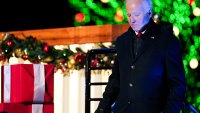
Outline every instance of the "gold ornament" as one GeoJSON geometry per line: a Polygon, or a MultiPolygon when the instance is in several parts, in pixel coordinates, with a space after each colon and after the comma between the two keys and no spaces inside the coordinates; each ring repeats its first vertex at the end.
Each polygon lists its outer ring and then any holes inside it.
{"type": "Polygon", "coordinates": [[[46,62],[52,62],[53,60],[54,59],[50,56],[45,58],[41,61],[46,62]]]}
{"type": "Polygon", "coordinates": [[[23,54],[22,50],[19,48],[17,48],[17,50],[16,48],[14,52],[16,57],[21,57],[23,54]]]}
{"type": "Polygon", "coordinates": [[[73,59],[71,59],[70,62],[71,64],[75,64],[75,60],[73,59]]]}
{"type": "Polygon", "coordinates": [[[72,68],[72,64],[68,62],[68,68],[72,69],[70,68],[72,68]]]}

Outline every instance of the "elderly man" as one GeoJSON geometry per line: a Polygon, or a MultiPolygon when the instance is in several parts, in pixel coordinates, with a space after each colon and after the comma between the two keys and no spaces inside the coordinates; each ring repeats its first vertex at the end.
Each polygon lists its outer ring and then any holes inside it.
{"type": "Polygon", "coordinates": [[[117,56],[107,85],[105,91],[103,95],[103,99],[100,103],[95,113],[111,113],[111,105],[115,102],[115,106],[112,113],[179,113],[181,108],[182,103],[184,99],[186,86],[185,76],[182,61],[180,46],[179,42],[173,34],[160,26],[154,23],[152,19],[152,4],[150,0],[126,0],[126,8],[128,19],[130,26],[127,32],[118,37],[116,41],[117,56]]]}

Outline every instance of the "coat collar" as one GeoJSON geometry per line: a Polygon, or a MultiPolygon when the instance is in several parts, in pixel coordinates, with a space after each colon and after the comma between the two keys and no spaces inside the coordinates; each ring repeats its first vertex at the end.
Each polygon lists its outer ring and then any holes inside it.
{"type": "Polygon", "coordinates": [[[136,34],[132,29],[130,26],[127,32],[128,44],[129,45],[128,50],[130,54],[130,56],[132,60],[131,62],[135,63],[140,57],[153,43],[154,41],[155,43],[155,39],[156,41],[158,37],[156,35],[156,27],[157,25],[152,21],[151,20],[149,25],[151,25],[151,26],[147,28],[145,32],[141,38],[143,39],[143,45],[145,46],[142,46],[136,58],[134,58],[133,47],[134,47],[133,43],[134,44],[132,41],[134,40],[130,38],[137,38],[136,34]]]}

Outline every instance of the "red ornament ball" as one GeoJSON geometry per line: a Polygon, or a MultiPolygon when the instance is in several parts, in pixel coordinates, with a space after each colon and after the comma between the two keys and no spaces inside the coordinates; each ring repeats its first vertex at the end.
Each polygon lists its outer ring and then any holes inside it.
{"type": "Polygon", "coordinates": [[[75,16],[76,21],[80,23],[84,21],[85,19],[85,14],[81,13],[77,13],[75,16]]]}
{"type": "Polygon", "coordinates": [[[85,56],[83,53],[77,53],[74,57],[75,62],[80,62],[78,63],[84,62],[85,56]]]}

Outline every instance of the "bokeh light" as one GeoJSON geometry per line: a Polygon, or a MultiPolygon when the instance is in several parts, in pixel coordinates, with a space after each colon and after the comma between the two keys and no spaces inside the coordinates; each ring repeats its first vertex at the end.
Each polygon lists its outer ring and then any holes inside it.
{"type": "Polygon", "coordinates": [[[85,15],[82,13],[77,13],[75,16],[76,21],[81,23],[82,22],[85,20],[85,15]]]}
{"type": "Polygon", "coordinates": [[[173,26],[173,31],[175,36],[178,36],[180,32],[178,28],[179,27],[173,26]]]}
{"type": "Polygon", "coordinates": [[[190,64],[189,64],[192,69],[196,69],[197,68],[199,64],[198,65],[198,60],[195,58],[194,58],[190,60],[190,64]]]}
{"type": "Polygon", "coordinates": [[[110,1],[108,0],[101,0],[102,3],[108,3],[110,1]]]}
{"type": "Polygon", "coordinates": [[[193,12],[194,16],[200,16],[200,8],[199,7],[195,7],[197,8],[194,8],[193,12]]]}
{"type": "Polygon", "coordinates": [[[114,17],[116,21],[121,22],[124,20],[123,13],[123,12],[121,8],[117,8],[116,13],[114,17]]]}
{"type": "Polygon", "coordinates": [[[160,19],[158,14],[155,14],[153,17],[154,22],[158,24],[160,23],[160,19]]]}

